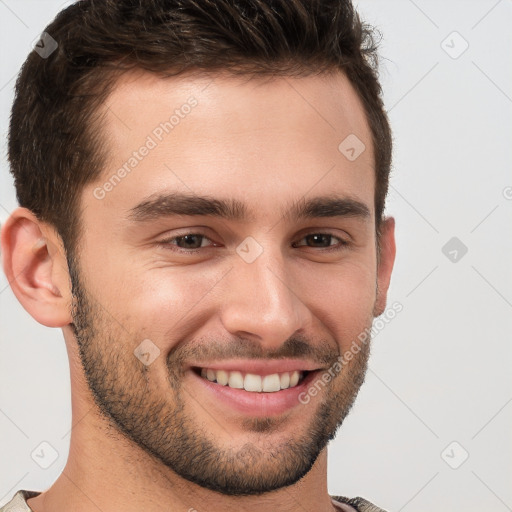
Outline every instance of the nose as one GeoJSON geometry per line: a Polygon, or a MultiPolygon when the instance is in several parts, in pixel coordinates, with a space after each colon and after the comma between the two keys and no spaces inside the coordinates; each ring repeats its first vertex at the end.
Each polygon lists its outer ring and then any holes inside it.
{"type": "Polygon", "coordinates": [[[235,266],[227,277],[223,294],[223,305],[221,309],[221,320],[225,329],[233,335],[237,336],[257,338],[261,345],[269,349],[277,349],[289,338],[301,329],[306,327],[311,320],[311,312],[301,299],[301,292],[298,282],[294,279],[281,256],[271,256],[268,251],[264,251],[252,264],[235,258],[235,266]]]}

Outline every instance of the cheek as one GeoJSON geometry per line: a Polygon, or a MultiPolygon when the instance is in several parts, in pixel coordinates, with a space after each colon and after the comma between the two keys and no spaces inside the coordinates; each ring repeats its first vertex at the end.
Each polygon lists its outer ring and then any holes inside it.
{"type": "Polygon", "coordinates": [[[153,339],[161,348],[166,348],[170,341],[179,338],[198,325],[205,312],[209,294],[220,285],[226,269],[217,268],[206,271],[193,266],[186,267],[146,268],[132,266],[125,267],[126,273],[119,272],[120,267],[115,268],[110,275],[100,277],[95,284],[96,290],[103,289],[102,296],[106,303],[110,304],[109,311],[130,331],[140,337],[153,339]]]}
{"type": "Polygon", "coordinates": [[[314,315],[338,342],[342,350],[347,349],[372,322],[374,305],[376,298],[376,274],[367,266],[360,263],[352,263],[329,271],[316,286],[308,288],[307,294],[308,300],[307,304],[314,315]]]}
{"type": "MultiPolygon", "coordinates": [[[[88,269],[94,269],[94,275],[90,274],[88,288],[97,300],[117,322],[138,339],[150,338],[164,351],[178,340],[190,335],[225,305],[224,297],[233,297],[233,293],[224,293],[223,279],[231,265],[198,265],[150,268],[135,264],[133,258],[127,258],[125,262],[104,250],[101,256],[91,254],[87,262],[88,269]]],[[[312,262],[307,265],[294,266],[291,262],[288,274],[291,288],[308,309],[318,330],[328,333],[344,347],[349,345],[370,323],[376,295],[376,276],[373,263],[369,255],[360,254],[337,264],[321,264],[312,262]]]]}

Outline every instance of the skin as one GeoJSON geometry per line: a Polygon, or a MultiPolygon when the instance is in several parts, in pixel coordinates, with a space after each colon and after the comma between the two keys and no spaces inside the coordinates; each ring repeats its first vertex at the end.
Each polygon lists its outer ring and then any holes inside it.
{"type": "Polygon", "coordinates": [[[328,369],[386,307],[386,297],[395,256],[394,219],[386,218],[382,226],[380,262],[376,250],[374,198],[375,182],[371,136],[360,100],[343,73],[298,78],[242,79],[219,74],[161,79],[142,72],[122,76],[105,106],[102,130],[109,155],[101,178],[83,188],[81,199],[83,231],[71,276],[62,242],[55,230],[24,208],[15,209],[2,230],[3,268],[20,303],[42,325],[62,328],[70,362],[73,425],[67,466],[51,488],[27,502],[35,512],[138,510],[254,511],[334,511],[327,489],[327,441],[332,439],[349,410],[365,375],[368,343],[308,402],[266,419],[241,413],[213,400],[187,366],[192,362],[222,361],[229,357],[270,360],[283,356],[303,358],[328,369]],[[181,192],[244,202],[252,217],[246,221],[200,216],[159,216],[144,222],[129,221],[127,213],[145,198],[159,192],[181,192]],[[298,220],[285,218],[280,210],[303,199],[327,195],[352,198],[366,205],[371,215],[298,220]],[[198,104],[120,181],[99,200],[94,194],[145,142],[148,136],[193,94],[198,104]],[[356,134],[367,148],[355,161],[349,161],[337,148],[349,134],[356,134]],[[185,232],[205,235],[193,241],[196,252],[178,253],[176,242],[158,243],[185,232]],[[249,265],[235,249],[250,235],[264,251],[249,265]],[[134,356],[134,349],[147,338],[161,351],[148,366],[134,356]],[[320,233],[334,236],[318,243],[305,236],[320,233]],[[338,251],[324,252],[341,240],[349,243],[338,251]]]}

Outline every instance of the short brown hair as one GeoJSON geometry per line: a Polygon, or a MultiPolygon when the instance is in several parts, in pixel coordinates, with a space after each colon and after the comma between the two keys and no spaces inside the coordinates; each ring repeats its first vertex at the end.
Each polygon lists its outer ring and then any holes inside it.
{"type": "Polygon", "coordinates": [[[41,220],[52,224],[61,236],[68,254],[74,250],[80,229],[79,199],[84,185],[98,178],[103,170],[105,153],[97,126],[99,107],[106,99],[120,74],[132,69],[146,70],[162,76],[172,76],[195,71],[222,71],[251,75],[301,76],[340,69],[344,72],[362,100],[373,139],[376,178],[375,201],[377,233],[382,220],[388,186],[392,148],[391,132],[381,97],[381,87],[378,80],[375,30],[361,22],[350,0],[143,0],[81,0],[62,11],[45,30],[58,44],[57,49],[44,59],[34,50],[28,55],[17,80],[9,132],[8,155],[20,205],[28,208],[41,220]]]}

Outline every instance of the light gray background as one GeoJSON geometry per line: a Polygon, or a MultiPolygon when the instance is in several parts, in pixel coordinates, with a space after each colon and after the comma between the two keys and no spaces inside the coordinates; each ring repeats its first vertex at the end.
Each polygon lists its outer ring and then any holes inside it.
{"type": "MultiPolygon", "coordinates": [[[[375,337],[370,372],[353,411],[329,449],[329,493],[364,496],[391,511],[512,511],[512,386],[511,382],[512,244],[512,0],[445,1],[419,0],[359,0],[360,14],[383,30],[381,77],[395,139],[394,167],[387,212],[396,217],[398,252],[388,303],[401,302],[404,310],[375,337]],[[465,255],[450,246],[444,255],[442,248],[454,236],[469,249],[465,255]]],[[[71,423],[68,363],[61,331],[41,327],[19,305],[2,273],[0,283],[0,504],[5,503],[17,489],[44,490],[54,482],[66,463],[71,423]],[[58,451],[58,459],[47,469],[40,468],[30,455],[45,440],[58,451]]],[[[58,0],[0,0],[0,123],[2,154],[0,165],[0,222],[17,205],[5,158],[5,143],[14,79],[35,38],[64,3],[58,0]]]]}

